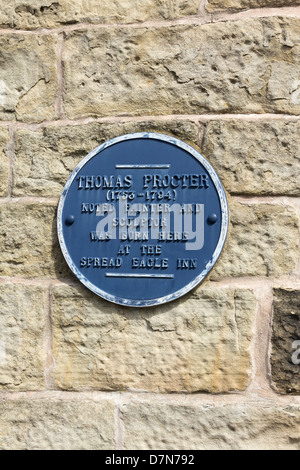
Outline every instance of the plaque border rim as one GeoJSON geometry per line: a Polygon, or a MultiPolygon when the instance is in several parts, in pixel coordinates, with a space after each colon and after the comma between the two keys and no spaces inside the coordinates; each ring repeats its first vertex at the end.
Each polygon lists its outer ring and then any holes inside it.
{"type": "Polygon", "coordinates": [[[69,177],[65,185],[59,201],[57,215],[57,230],[60,247],[66,262],[73,273],[81,283],[94,293],[104,299],[115,304],[130,307],[136,307],[136,308],[156,306],[170,302],[180,298],[188,293],[196,287],[204,280],[218,260],[223,250],[227,238],[229,223],[229,210],[227,197],[221,181],[217,173],[210,163],[200,152],[190,145],[177,138],[164,134],[152,132],[141,132],[123,135],[112,139],[100,145],[85,156],[75,168],[69,177]],[[204,269],[194,280],[184,287],[172,294],[155,299],[147,300],[136,300],[126,299],[109,294],[93,284],[79,271],[69,254],[63,235],[63,226],[62,215],[65,201],[70,188],[79,171],[84,167],[87,162],[110,146],[117,144],[121,142],[136,139],[151,139],[163,141],[181,148],[198,160],[208,172],[214,184],[217,191],[220,203],[222,215],[222,222],[220,236],[215,250],[211,258],[204,269]]]}

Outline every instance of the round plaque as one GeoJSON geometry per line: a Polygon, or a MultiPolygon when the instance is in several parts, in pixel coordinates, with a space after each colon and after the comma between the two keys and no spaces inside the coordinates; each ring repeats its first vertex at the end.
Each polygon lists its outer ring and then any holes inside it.
{"type": "Polygon", "coordinates": [[[222,251],[228,231],[228,206],[225,192],[216,172],[205,158],[191,146],[173,137],[154,133],[139,133],[122,136],[105,143],[87,155],[72,173],[63,191],[58,207],[58,233],[60,245],[66,261],[73,272],[82,283],[93,292],[107,300],[122,305],[138,307],[152,306],[175,300],[190,291],[205,278],[216,262],[222,251]]]}

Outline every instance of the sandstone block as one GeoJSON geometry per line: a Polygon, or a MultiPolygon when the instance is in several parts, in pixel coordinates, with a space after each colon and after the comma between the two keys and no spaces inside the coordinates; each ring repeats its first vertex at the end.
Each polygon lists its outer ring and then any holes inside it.
{"type": "Polygon", "coordinates": [[[1,126],[0,131],[0,196],[4,197],[8,195],[9,185],[9,173],[10,169],[8,154],[7,155],[8,149],[8,145],[10,138],[9,132],[7,128],[1,126]]]}
{"type": "Polygon", "coordinates": [[[33,2],[30,0],[11,0],[3,5],[0,12],[0,26],[20,29],[53,28],[63,25],[82,23],[128,23],[141,22],[153,19],[174,19],[197,14],[200,4],[200,0],[173,0],[169,2],[162,0],[100,0],[76,0],[76,2],[69,0],[36,0],[33,2]]]}
{"type": "Polygon", "coordinates": [[[58,244],[56,226],[56,206],[51,204],[31,203],[22,203],[16,202],[12,204],[8,203],[0,204],[0,249],[1,253],[0,268],[0,276],[8,276],[10,277],[19,276],[31,278],[55,277],[68,277],[72,276],[71,272],[65,262],[58,244]]]}
{"type": "Polygon", "coordinates": [[[113,402],[107,401],[94,402],[90,400],[77,399],[73,400],[63,400],[47,398],[48,399],[14,400],[0,400],[0,450],[111,450],[115,448],[114,437],[114,427],[113,402]]]}
{"type": "Polygon", "coordinates": [[[200,289],[193,294],[177,302],[156,308],[135,311],[113,305],[82,289],[67,287],[56,287],[53,296],[54,348],[53,352],[55,361],[54,378],[57,387],[64,390],[123,390],[136,389],[156,392],[207,391],[216,393],[227,392],[231,390],[244,390],[249,384],[251,373],[251,359],[249,349],[252,336],[252,325],[256,307],[253,292],[246,290],[224,290],[200,289]]]}
{"type": "Polygon", "coordinates": [[[277,391],[284,394],[292,393],[296,394],[300,394],[300,290],[295,290],[275,289],[274,308],[271,363],[272,367],[272,377],[273,383],[277,391]]]}
{"type": "Polygon", "coordinates": [[[259,204],[251,205],[236,203],[230,203],[230,227],[227,242],[220,259],[210,275],[210,279],[214,280],[220,277],[246,277],[250,276],[267,277],[279,277],[290,273],[295,270],[299,257],[299,219],[296,212],[289,208],[277,205],[267,204],[259,204]]]}
{"type": "Polygon", "coordinates": [[[283,195],[300,196],[300,191],[299,183],[300,179],[300,156],[299,152],[300,140],[300,123],[274,120],[262,121],[226,120],[222,121],[212,121],[207,124],[202,151],[217,171],[224,186],[232,194],[271,195],[283,195]]]}
{"type": "Polygon", "coordinates": [[[57,90],[56,65],[55,39],[49,36],[27,35],[0,35],[0,57],[1,61],[0,76],[0,120],[14,120],[38,122],[53,119],[55,114],[54,106],[57,90]]]}
{"type": "Polygon", "coordinates": [[[273,17],[269,18],[256,18],[196,26],[175,26],[171,28],[97,29],[76,31],[67,34],[64,53],[65,81],[65,109],[69,118],[87,117],[156,115],[218,113],[281,113],[300,114],[300,89],[299,72],[300,68],[299,19],[273,17]]]}
{"type": "Polygon", "coordinates": [[[45,307],[48,294],[46,289],[34,286],[10,285],[0,284],[0,308],[1,312],[0,319],[0,390],[28,391],[35,390],[41,390],[45,388],[44,379],[45,355],[43,346],[44,334],[44,326],[46,314],[45,307]]]}
{"type": "Polygon", "coordinates": [[[165,404],[146,403],[130,404],[125,407],[122,414],[125,430],[125,446],[127,450],[142,449],[171,450],[299,450],[300,432],[300,406],[294,406],[283,407],[279,406],[231,405],[226,406],[165,404]]]}
{"type": "Polygon", "coordinates": [[[208,0],[207,11],[209,12],[213,12],[217,10],[245,10],[254,8],[273,8],[293,6],[300,4],[300,0],[208,0]]]}
{"type": "Polygon", "coordinates": [[[166,121],[161,122],[147,121],[143,122],[133,122],[110,124],[103,124],[95,123],[79,126],[47,127],[43,131],[17,130],[16,145],[15,182],[14,196],[30,196],[59,197],[68,178],[78,163],[92,150],[104,142],[120,135],[137,132],[149,131],[170,134],[197,145],[199,137],[199,128],[195,123],[186,121],[166,121]]]}

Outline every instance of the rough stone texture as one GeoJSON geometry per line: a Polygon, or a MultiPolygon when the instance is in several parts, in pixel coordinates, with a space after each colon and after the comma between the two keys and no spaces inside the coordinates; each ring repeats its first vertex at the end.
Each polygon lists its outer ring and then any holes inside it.
{"type": "Polygon", "coordinates": [[[264,7],[269,8],[273,8],[293,6],[300,4],[300,0],[208,0],[207,11],[212,12],[216,10],[244,10],[254,8],[262,8],[264,7]]]}
{"type": "Polygon", "coordinates": [[[300,361],[300,290],[292,290],[276,289],[274,293],[275,294],[274,303],[274,312],[271,361],[272,369],[272,377],[273,383],[277,391],[284,394],[295,393],[300,393],[300,364],[293,364],[293,354],[299,363],[300,361]],[[297,348],[293,348],[294,343],[298,341],[297,348]]]}
{"type": "MultiPolygon", "coordinates": [[[[200,25],[201,17],[194,21],[201,0],[7,0],[0,10],[0,223],[0,449],[113,449],[124,445],[125,449],[300,449],[300,414],[299,397],[275,397],[270,385],[266,361],[267,340],[271,335],[269,298],[261,298],[265,288],[275,283],[271,362],[273,390],[278,393],[299,395],[299,364],[293,364],[292,356],[300,359],[299,332],[300,288],[282,289],[299,281],[299,241],[300,121],[291,115],[300,115],[300,18],[266,17],[243,13],[240,19],[200,25]],[[149,309],[129,309],[108,303],[84,288],[71,273],[60,251],[56,231],[56,201],[74,167],[92,149],[114,136],[148,130],[173,135],[197,147],[203,135],[202,151],[216,169],[229,195],[230,231],[224,253],[204,284],[176,302],[149,309]],[[204,399],[195,393],[238,394],[204,399]],[[259,203],[259,196],[274,196],[268,203],[259,203]],[[265,338],[263,347],[255,344],[260,336],[265,338]],[[213,121],[200,117],[204,114],[213,114],[213,121]],[[261,119],[243,116],[238,115],[261,114],[261,119]],[[191,16],[189,21],[166,21],[191,16]],[[259,306],[266,318],[257,315],[259,306]],[[290,115],[280,119],[273,114],[290,115]],[[290,402],[297,405],[284,408],[290,402]]],[[[209,12],[300,5],[300,0],[207,0],[209,12]]],[[[219,13],[206,17],[205,21],[222,19],[219,13]]]]}
{"type": "Polygon", "coordinates": [[[9,160],[7,152],[8,150],[8,145],[10,138],[8,129],[4,127],[0,127],[0,196],[7,196],[9,189],[9,160]]]}
{"type": "Polygon", "coordinates": [[[300,195],[300,154],[299,150],[300,144],[300,122],[288,122],[275,120],[259,122],[233,120],[227,121],[211,121],[207,126],[202,151],[217,171],[225,188],[232,194],[275,195],[300,195]]]}
{"type": "Polygon", "coordinates": [[[201,0],[105,0],[76,0],[75,2],[70,0],[28,0],[10,0],[1,7],[0,16],[0,27],[13,27],[18,29],[53,28],[63,25],[81,23],[129,23],[145,21],[153,19],[173,19],[197,14],[201,0]]]}
{"type": "Polygon", "coordinates": [[[140,123],[131,122],[115,124],[101,124],[95,123],[81,126],[49,127],[42,131],[22,130],[17,130],[16,145],[15,186],[13,192],[15,196],[30,195],[49,197],[60,196],[64,186],[71,173],[84,156],[99,145],[112,138],[129,133],[148,131],[170,134],[197,145],[199,138],[199,128],[195,123],[183,121],[161,122],[147,121],[140,123]]]}
{"type": "Polygon", "coordinates": [[[114,428],[113,403],[109,401],[94,402],[90,400],[61,400],[46,398],[48,399],[16,400],[0,400],[0,450],[111,450],[115,449],[114,436],[114,428]]]}
{"type": "Polygon", "coordinates": [[[259,204],[251,205],[236,203],[232,203],[229,208],[230,212],[230,225],[228,239],[221,258],[210,275],[210,279],[214,280],[220,277],[245,277],[249,276],[266,277],[278,277],[293,272],[299,259],[299,219],[297,215],[292,209],[277,205],[267,204],[259,204]]]}
{"type": "Polygon", "coordinates": [[[0,120],[17,120],[38,122],[54,118],[54,106],[57,90],[56,65],[56,41],[54,37],[33,35],[0,35],[0,120]]]}
{"type": "Polygon", "coordinates": [[[251,19],[198,26],[179,26],[168,28],[150,28],[90,30],[77,31],[67,34],[64,53],[65,79],[65,108],[69,118],[93,116],[144,115],[220,113],[262,113],[271,112],[300,114],[300,45],[299,34],[300,20],[284,18],[251,19]]]}
{"type": "Polygon", "coordinates": [[[139,449],[170,450],[278,450],[300,450],[300,406],[280,407],[257,406],[252,405],[208,406],[164,404],[149,403],[131,404],[124,407],[122,415],[125,429],[125,446],[127,450],[139,449]]]}
{"type": "Polygon", "coordinates": [[[19,276],[31,278],[46,277],[68,277],[72,276],[71,272],[65,262],[58,244],[56,226],[56,207],[50,204],[28,203],[26,204],[17,202],[13,204],[5,203],[0,205],[0,249],[1,253],[0,266],[0,276],[19,276]]]}
{"type": "Polygon", "coordinates": [[[0,291],[0,390],[15,390],[20,391],[37,390],[41,390],[45,388],[44,374],[45,356],[43,345],[44,335],[44,326],[46,314],[46,299],[48,295],[46,290],[39,287],[32,286],[12,285],[6,285],[0,284],[0,291]]]}
{"type": "Polygon", "coordinates": [[[233,390],[244,390],[249,384],[251,373],[251,361],[249,349],[252,335],[252,327],[255,310],[255,300],[252,292],[245,290],[200,290],[177,302],[157,308],[135,311],[116,306],[100,299],[86,290],[68,287],[56,287],[53,297],[54,346],[53,351],[55,366],[53,374],[57,388],[67,390],[94,389],[105,390],[118,390],[139,389],[156,392],[203,391],[218,393],[233,390]]]}

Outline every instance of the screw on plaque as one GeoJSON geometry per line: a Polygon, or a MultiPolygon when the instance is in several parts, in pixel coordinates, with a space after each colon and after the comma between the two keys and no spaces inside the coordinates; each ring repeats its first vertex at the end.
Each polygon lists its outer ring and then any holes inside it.
{"type": "Polygon", "coordinates": [[[207,220],[210,225],[214,225],[218,220],[218,218],[217,214],[213,213],[211,214],[210,214],[207,220]]]}
{"type": "Polygon", "coordinates": [[[75,221],[75,219],[74,214],[73,216],[72,214],[68,216],[65,221],[66,225],[71,226],[75,221]]]}

